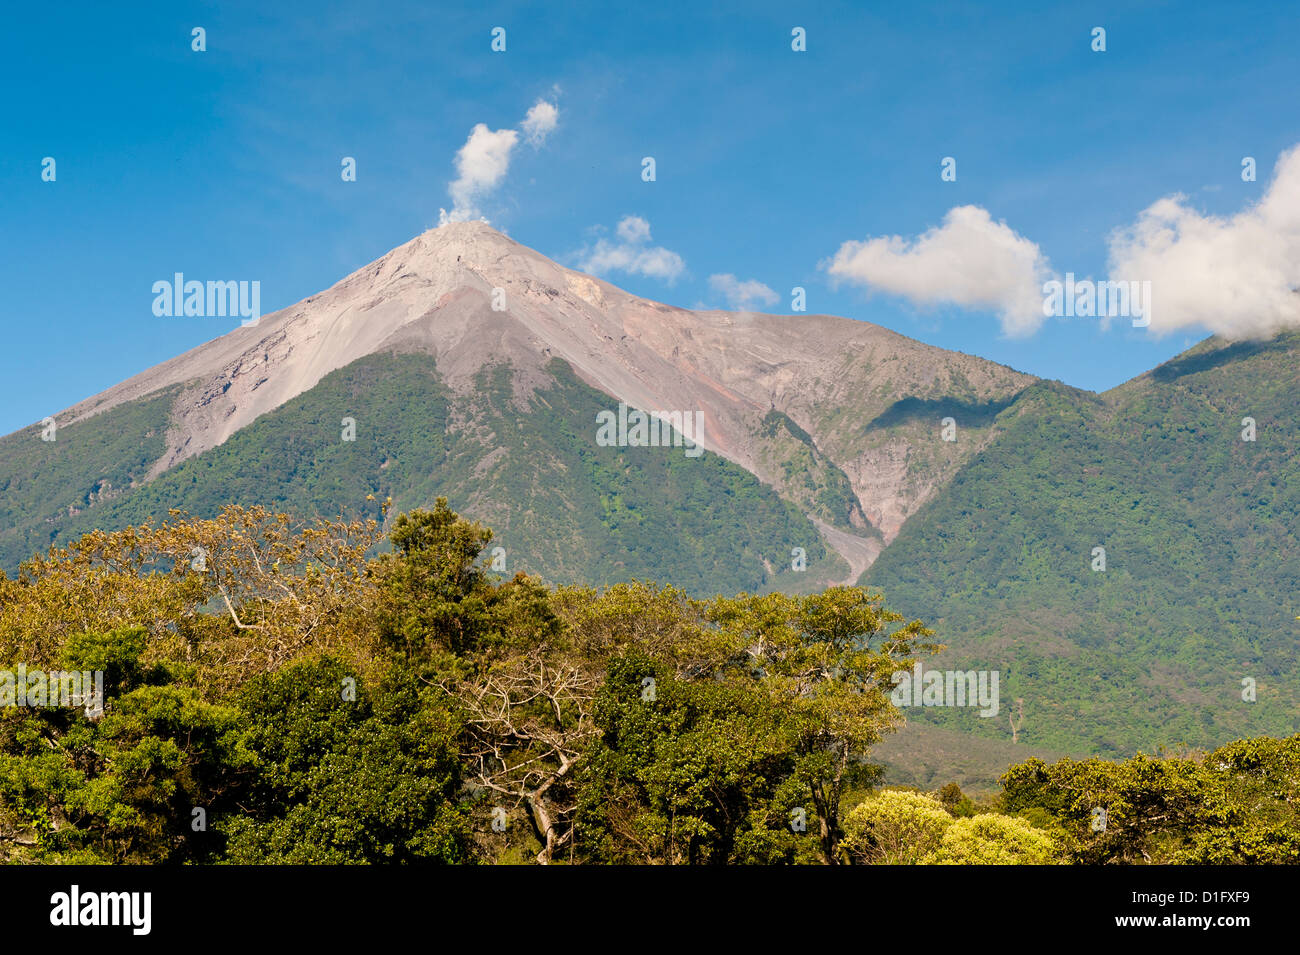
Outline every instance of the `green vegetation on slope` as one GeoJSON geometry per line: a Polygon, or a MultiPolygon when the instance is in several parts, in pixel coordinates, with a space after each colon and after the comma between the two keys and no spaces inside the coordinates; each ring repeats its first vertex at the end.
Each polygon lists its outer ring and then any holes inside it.
{"type": "Polygon", "coordinates": [[[800,428],[788,415],[773,409],[764,418],[757,433],[763,440],[759,452],[773,473],[780,473],[779,489],[784,497],[797,503],[806,512],[834,526],[848,529],[857,528],[869,535],[879,537],[879,532],[866,522],[847,475],[817,448],[811,436],[800,428]]]}
{"type": "MultiPolygon", "coordinates": [[[[554,360],[548,368],[554,382],[518,405],[507,366],[483,369],[470,396],[453,396],[437,376],[433,359],[422,355],[372,355],[326,376],[317,386],[238,431],[222,445],[180,464],[146,485],[97,505],[58,524],[60,542],[97,528],[113,529],[163,517],[171,508],[210,517],[229,503],[266,504],[301,517],[332,515],[378,516],[381,502],[390,497],[399,510],[426,505],[439,496],[497,528],[509,572],[524,570],[555,582],[601,584],[638,578],[671,580],[697,595],[782,588],[802,592],[849,572],[841,558],[828,550],[811,522],[751,474],[712,453],[687,458],[681,448],[620,448],[595,445],[595,417],[611,400],[578,380],[566,364],[554,360]],[[807,572],[793,572],[790,551],[799,546],[807,552],[807,572]],[[355,441],[343,441],[344,418],[355,420],[355,441]]],[[[60,451],[69,456],[120,425],[114,413],[133,422],[149,409],[166,419],[161,398],[126,406],[60,433],[60,451]]],[[[26,529],[2,552],[8,569],[49,543],[54,532],[30,547],[35,511],[16,511],[12,519],[26,529]]],[[[22,483],[31,484],[40,460],[14,457],[22,483]]],[[[162,452],[161,431],[156,446],[147,445],[155,459],[162,452]]]]}
{"type": "Polygon", "coordinates": [[[1295,593],[1300,592],[1300,484],[1294,423],[1300,416],[1300,390],[1293,387],[1298,338],[1291,335],[1270,343],[1228,346],[1214,340],[1101,398],[1048,382],[1033,386],[998,417],[999,437],[959,471],[948,488],[914,516],[863,579],[905,613],[931,620],[949,649],[934,666],[1000,670],[1003,710],[996,719],[982,719],[971,710],[918,708],[912,718],[990,737],[1011,738],[1012,701],[1023,700],[1020,742],[1066,752],[1125,753],[1181,743],[1208,747],[1244,735],[1286,733],[1300,710],[1295,593]],[[1257,441],[1242,441],[1243,417],[1257,420],[1257,441]],[[1242,700],[1245,679],[1256,680],[1258,702],[1242,700]],[[1105,570],[1093,570],[1096,547],[1105,547],[1105,570]]]}
{"type": "Polygon", "coordinates": [[[0,567],[13,569],[20,561],[62,539],[76,535],[87,523],[79,518],[83,512],[129,492],[134,485],[144,481],[152,464],[163,454],[171,404],[179,389],[172,388],[66,426],[57,426],[48,441],[42,439],[46,429],[40,423],[0,439],[0,567]]]}

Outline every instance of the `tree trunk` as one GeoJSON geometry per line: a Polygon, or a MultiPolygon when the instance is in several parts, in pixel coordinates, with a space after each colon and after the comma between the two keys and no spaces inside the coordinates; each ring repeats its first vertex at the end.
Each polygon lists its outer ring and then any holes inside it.
{"type": "Polygon", "coordinates": [[[534,794],[527,799],[532,819],[538,835],[544,844],[537,857],[539,863],[545,865],[549,864],[553,857],[557,842],[554,825],[550,815],[544,804],[544,800],[540,795],[534,794]]]}

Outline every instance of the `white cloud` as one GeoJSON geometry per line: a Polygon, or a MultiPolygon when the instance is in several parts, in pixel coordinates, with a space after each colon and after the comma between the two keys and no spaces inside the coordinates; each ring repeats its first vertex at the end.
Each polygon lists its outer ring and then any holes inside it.
{"type": "MultiPolygon", "coordinates": [[[[466,142],[457,153],[455,163],[457,178],[449,184],[448,191],[452,201],[452,211],[440,210],[440,223],[471,220],[482,217],[480,202],[499,186],[508,173],[512,154],[519,141],[520,131],[513,129],[490,130],[486,124],[480,123],[474,126],[466,142]]],[[[558,124],[558,108],[553,104],[540,99],[529,110],[520,126],[527,141],[535,147],[540,147],[558,124]]]]}
{"type": "Polygon", "coordinates": [[[1140,213],[1134,223],[1111,234],[1109,246],[1111,280],[1151,281],[1150,332],[1160,336],[1186,327],[1201,327],[1228,338],[1268,338],[1283,329],[1300,326],[1300,174],[1300,149],[1297,145],[1279,158],[1273,180],[1259,202],[1230,217],[1205,216],[1190,207],[1182,194],[1162,198],[1140,213]]]}
{"type": "Polygon", "coordinates": [[[660,279],[671,284],[685,272],[685,262],[678,254],[660,246],[651,246],[650,225],[645,219],[635,216],[625,216],[617,225],[616,231],[621,241],[616,242],[601,237],[593,247],[583,250],[577,268],[595,274],[617,271],[660,279]]]}
{"type": "Polygon", "coordinates": [[[756,303],[766,305],[771,305],[778,301],[779,297],[775,291],[763,283],[756,280],[739,281],[734,274],[715,274],[709,277],[710,285],[716,292],[724,297],[732,309],[747,310],[756,303]]]}
{"type": "Polygon", "coordinates": [[[539,98],[535,105],[530,108],[521,126],[527,142],[534,147],[540,147],[544,142],[546,138],[558,125],[558,110],[555,105],[539,98]]]}
{"type": "Polygon", "coordinates": [[[511,153],[518,140],[519,132],[509,129],[492,131],[483,123],[475,125],[465,144],[458,153],[455,161],[458,177],[448,188],[453,204],[451,212],[446,214],[446,221],[464,221],[480,217],[479,201],[498,186],[508,171],[511,153]]]}
{"type": "Polygon", "coordinates": [[[921,305],[950,304],[998,312],[1004,333],[1017,338],[1033,334],[1044,322],[1042,282],[1050,274],[1047,261],[1037,244],[1011,230],[1004,222],[994,222],[987,210],[973,205],[951,208],[940,227],[932,228],[910,242],[899,235],[844,242],[833,257],[821,265],[836,279],[903,297],[921,305]]]}
{"type": "Polygon", "coordinates": [[[625,216],[617,225],[617,233],[625,241],[632,244],[648,241],[650,237],[650,227],[648,221],[638,216],[625,216]]]}

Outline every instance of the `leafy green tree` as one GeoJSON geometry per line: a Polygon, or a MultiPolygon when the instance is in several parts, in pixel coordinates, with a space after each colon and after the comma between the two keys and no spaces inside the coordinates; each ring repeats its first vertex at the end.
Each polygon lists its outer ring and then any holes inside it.
{"type": "Polygon", "coordinates": [[[879,595],[857,587],[835,587],[800,599],[778,594],[715,600],[706,615],[736,641],[752,673],[762,683],[782,717],[782,726],[795,760],[793,772],[805,788],[817,821],[823,859],[828,865],[839,862],[838,844],[842,836],[840,805],[845,792],[872,770],[866,760],[870,748],[903,721],[900,712],[890,701],[893,673],[910,667],[919,654],[936,652],[939,647],[928,639],[934,635],[916,620],[899,627],[903,617],[884,608],[879,595]]]}
{"type": "Polygon", "coordinates": [[[468,827],[461,799],[461,773],[455,740],[460,727],[452,703],[439,691],[421,685],[408,670],[394,667],[378,685],[365,687],[357,674],[336,660],[326,658],[290,666],[246,684],[238,700],[249,721],[245,745],[257,764],[257,777],[244,801],[249,811],[223,813],[216,826],[228,841],[224,858],[237,863],[301,864],[459,862],[468,860],[468,827]]]}
{"type": "Polygon", "coordinates": [[[1043,809],[1060,827],[1065,847],[1075,861],[1087,863],[1168,861],[1167,853],[1185,843],[1197,828],[1221,826],[1231,818],[1231,800],[1222,782],[1195,759],[1170,759],[1140,755],[1121,763],[1095,759],[1080,761],[1065,759],[1051,765],[1035,758],[1013,767],[1002,777],[1004,809],[1014,814],[1033,809],[1043,809]]]}
{"type": "Polygon", "coordinates": [[[80,634],[69,640],[63,660],[72,666],[92,666],[106,673],[102,717],[78,708],[4,708],[0,716],[0,821],[10,832],[0,831],[0,855],[43,861],[150,863],[187,861],[207,851],[206,832],[193,826],[194,810],[220,806],[233,792],[232,775],[249,764],[242,742],[242,714],[233,707],[206,702],[195,689],[174,683],[167,670],[142,666],[144,631],[127,629],[104,634],[80,634]]]}
{"type": "Polygon", "coordinates": [[[1204,765],[1224,782],[1224,788],[1234,804],[1226,826],[1199,825],[1193,829],[1188,845],[1174,856],[1170,861],[1193,864],[1300,864],[1300,734],[1284,739],[1261,738],[1238,740],[1217,749],[1203,758],[1204,765]]]}
{"type": "Polygon", "coordinates": [[[713,678],[681,679],[666,662],[634,650],[612,661],[595,705],[594,719],[601,733],[588,754],[581,777],[578,825],[584,856],[594,861],[621,863],[709,864],[789,861],[794,857],[798,837],[776,796],[793,763],[769,699],[752,682],[713,678]]]}
{"type": "Polygon", "coordinates": [[[548,606],[548,591],[522,574],[502,584],[495,583],[481,563],[482,553],[494,536],[489,529],[458,516],[440,496],[432,511],[418,510],[398,516],[389,535],[396,552],[380,556],[372,571],[381,584],[379,624],[383,640],[409,660],[463,657],[489,650],[507,640],[507,630],[531,627],[530,637],[543,637],[558,626],[548,606]]]}
{"type": "Polygon", "coordinates": [[[959,785],[953,781],[941,787],[936,794],[938,799],[951,814],[958,817],[976,815],[976,809],[974,801],[963,793],[959,785]]]}
{"type": "Polygon", "coordinates": [[[382,623],[385,639],[410,657],[434,648],[460,653],[475,646],[488,621],[484,596],[488,586],[486,573],[477,561],[492,537],[491,530],[459,518],[449,507],[446,499],[439,497],[433,511],[416,511],[398,516],[389,534],[396,555],[380,557],[383,595],[388,598],[382,623]]]}
{"type": "Polygon", "coordinates": [[[1209,753],[1169,757],[1140,755],[1121,762],[1063,760],[1050,765],[1036,759],[1014,766],[1003,777],[1002,805],[1011,813],[1044,815],[1059,829],[1063,845],[1075,862],[1092,863],[1293,864],[1300,861],[1300,734],[1284,739],[1259,738],[1235,741],[1209,753]]]}

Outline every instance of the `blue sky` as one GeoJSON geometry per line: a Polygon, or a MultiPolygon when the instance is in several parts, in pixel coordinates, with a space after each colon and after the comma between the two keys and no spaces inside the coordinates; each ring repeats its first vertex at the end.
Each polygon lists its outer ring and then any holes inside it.
{"type": "Polygon", "coordinates": [[[464,13],[425,3],[69,4],[23,8],[0,38],[0,78],[6,90],[0,168],[0,273],[5,348],[0,353],[0,434],[26,425],[233,327],[232,319],[155,317],[151,284],[181,271],[194,278],[260,280],[263,313],[284,307],[324,288],[437,222],[470,130],[515,128],[539,98],[558,106],[558,123],[540,148],[516,145],[507,172],[479,205],[495,227],[570,266],[628,215],[649,223],[652,245],[673,251],[685,265],[677,279],[610,271],[604,277],[634,293],[688,307],[727,304],[711,275],[761,282],[780,295],[765,311],[789,312],[791,287],[806,287],[809,311],[844,315],[1084,388],[1107,389],[1177,353],[1207,332],[1186,322],[1159,338],[1124,321],[1048,317],[1032,335],[1008,336],[996,308],[918,301],[869,282],[837,281],[825,265],[846,242],[899,235],[905,247],[959,206],[975,206],[1036,249],[1055,271],[1105,277],[1109,237],[1163,197],[1182,193],[1180,216],[1200,222],[1239,215],[1267,194],[1278,157],[1299,142],[1300,21],[1283,3],[998,4],[994,12],[957,4],[488,4],[464,13]],[[341,157],[357,158],[357,182],[341,181],[341,157]],[[1241,157],[1257,158],[1257,182],[1242,182],[1241,157]],[[489,50],[494,26],[507,28],[507,52],[489,50]],[[940,180],[942,157],[957,159],[957,181],[940,180]],[[792,27],[806,28],[807,52],[791,51],[792,27]],[[641,180],[641,157],[656,157],[656,182],[641,180]],[[191,29],[206,29],[207,51],[191,51],[191,29]],[[41,181],[41,160],[55,157],[57,181],[41,181]],[[1106,52],[1091,50],[1091,30],[1106,28],[1106,52]]]}

